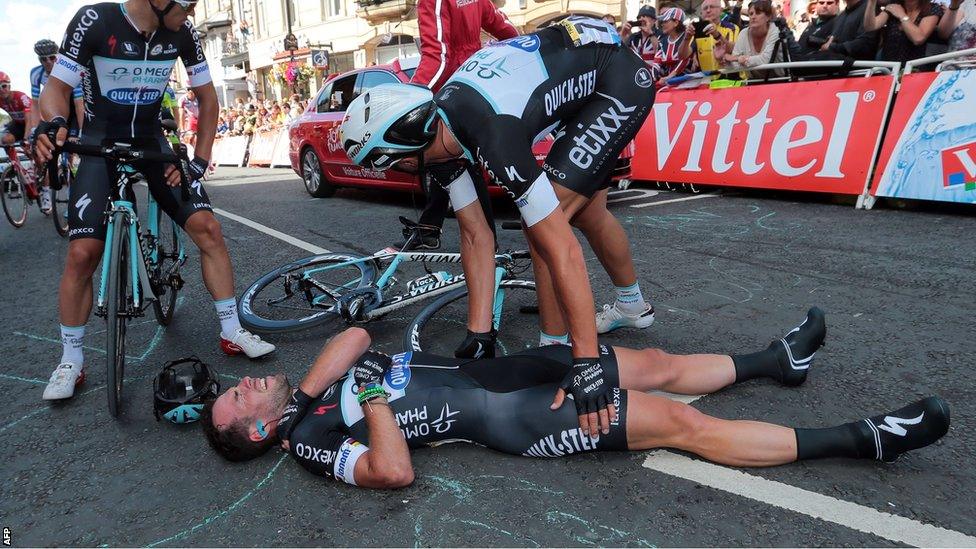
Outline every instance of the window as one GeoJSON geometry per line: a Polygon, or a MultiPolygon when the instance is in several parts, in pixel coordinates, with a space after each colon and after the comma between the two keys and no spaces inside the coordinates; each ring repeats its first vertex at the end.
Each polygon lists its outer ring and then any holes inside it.
{"type": "Polygon", "coordinates": [[[357,95],[362,93],[367,90],[381,84],[392,83],[399,83],[399,79],[391,73],[385,71],[373,70],[362,73],[359,89],[357,95]]]}
{"type": "Polygon", "coordinates": [[[330,112],[330,102],[333,88],[332,83],[328,83],[320,92],[316,101],[316,112],[321,113],[330,112]]]}
{"type": "Polygon", "coordinates": [[[331,88],[331,97],[333,100],[330,105],[330,111],[345,111],[354,98],[353,93],[355,89],[355,85],[358,74],[355,74],[339,78],[332,83],[331,88]]]}

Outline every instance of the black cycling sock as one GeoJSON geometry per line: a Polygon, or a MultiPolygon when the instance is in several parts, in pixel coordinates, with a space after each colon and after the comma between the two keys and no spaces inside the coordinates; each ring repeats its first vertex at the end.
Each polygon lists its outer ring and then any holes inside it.
{"type": "Polygon", "coordinates": [[[765,350],[749,354],[741,355],[731,355],[734,364],[736,376],[735,383],[761,377],[769,377],[782,382],[782,374],[777,357],[775,348],[779,343],[778,341],[770,344],[765,350]]]}
{"type": "Polygon", "coordinates": [[[873,435],[862,420],[828,428],[812,429],[806,429],[800,428],[794,429],[797,442],[797,460],[803,460],[836,457],[875,459],[876,451],[873,435]]]}

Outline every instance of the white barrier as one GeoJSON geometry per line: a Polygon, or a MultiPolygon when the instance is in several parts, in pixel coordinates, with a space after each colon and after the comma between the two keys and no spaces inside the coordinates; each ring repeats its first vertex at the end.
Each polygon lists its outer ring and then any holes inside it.
{"type": "Polygon", "coordinates": [[[284,129],[279,132],[272,154],[270,167],[283,167],[287,168],[291,166],[289,155],[289,142],[290,140],[288,130],[284,129]]]}
{"type": "Polygon", "coordinates": [[[215,165],[222,166],[227,166],[244,167],[249,145],[249,136],[231,136],[221,138],[214,141],[212,156],[212,161],[215,165]]]}
{"type": "Polygon", "coordinates": [[[247,163],[248,166],[271,166],[274,149],[278,136],[279,132],[269,131],[263,132],[257,132],[252,136],[249,148],[249,153],[247,163]]]}

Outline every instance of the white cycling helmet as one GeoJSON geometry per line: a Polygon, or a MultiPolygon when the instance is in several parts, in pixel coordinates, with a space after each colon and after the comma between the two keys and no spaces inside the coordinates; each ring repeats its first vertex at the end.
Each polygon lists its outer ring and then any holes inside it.
{"type": "Polygon", "coordinates": [[[426,87],[399,83],[380,85],[370,89],[352,101],[348,108],[340,129],[340,140],[347,155],[355,164],[378,170],[388,169],[400,160],[412,156],[428,146],[436,134],[433,123],[436,116],[436,105],[431,91],[426,87]]]}

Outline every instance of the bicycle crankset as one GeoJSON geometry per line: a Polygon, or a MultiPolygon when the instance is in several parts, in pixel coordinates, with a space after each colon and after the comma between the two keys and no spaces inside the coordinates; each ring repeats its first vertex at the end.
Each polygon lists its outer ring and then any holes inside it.
{"type": "Polygon", "coordinates": [[[362,288],[351,290],[339,297],[337,304],[341,316],[348,322],[358,322],[365,321],[369,312],[370,312],[382,303],[382,298],[379,288],[362,288]]]}

